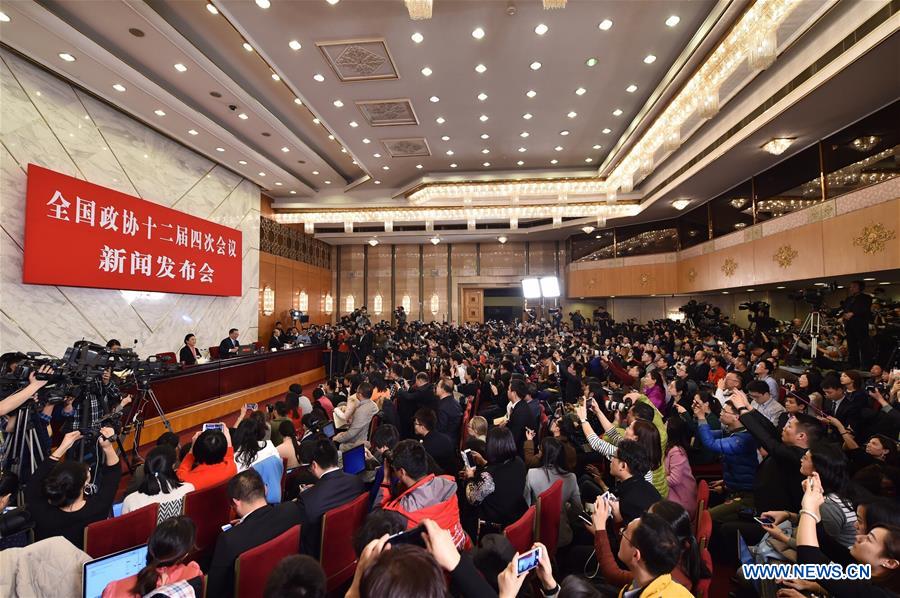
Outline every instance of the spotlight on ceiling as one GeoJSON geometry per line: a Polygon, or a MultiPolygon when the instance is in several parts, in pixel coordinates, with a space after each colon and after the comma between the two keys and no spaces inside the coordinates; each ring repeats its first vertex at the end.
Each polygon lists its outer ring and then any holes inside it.
{"type": "Polygon", "coordinates": [[[773,155],[780,155],[790,147],[795,140],[794,138],[774,138],[760,147],[764,150],[773,155]]]}
{"type": "Polygon", "coordinates": [[[686,206],[690,204],[691,200],[687,199],[679,199],[672,202],[672,206],[679,210],[683,210],[686,206]]]}

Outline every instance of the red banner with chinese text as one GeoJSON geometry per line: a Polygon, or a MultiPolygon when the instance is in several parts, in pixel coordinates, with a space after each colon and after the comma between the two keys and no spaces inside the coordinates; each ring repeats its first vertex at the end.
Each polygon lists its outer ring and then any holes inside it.
{"type": "Polygon", "coordinates": [[[35,165],[29,163],[27,178],[23,283],[224,296],[242,296],[242,232],[210,221],[35,165]]]}

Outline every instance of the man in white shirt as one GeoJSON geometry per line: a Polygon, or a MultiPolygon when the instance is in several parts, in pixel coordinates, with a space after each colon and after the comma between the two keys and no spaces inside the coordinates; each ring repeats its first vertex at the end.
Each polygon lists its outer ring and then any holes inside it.
{"type": "Polygon", "coordinates": [[[717,384],[717,388],[714,395],[722,405],[729,399],[732,392],[737,389],[741,389],[741,376],[736,372],[728,372],[724,378],[720,379],[717,384]]]}
{"type": "Polygon", "coordinates": [[[771,375],[775,368],[769,360],[760,360],[755,367],[756,379],[765,382],[769,388],[769,395],[776,399],[779,395],[778,385],[774,378],[771,375]]]}
{"type": "Polygon", "coordinates": [[[763,380],[754,380],[747,386],[747,394],[752,400],[751,405],[753,409],[758,411],[771,421],[774,426],[778,426],[780,415],[786,410],[781,404],[771,396],[768,385],[763,380]]]}

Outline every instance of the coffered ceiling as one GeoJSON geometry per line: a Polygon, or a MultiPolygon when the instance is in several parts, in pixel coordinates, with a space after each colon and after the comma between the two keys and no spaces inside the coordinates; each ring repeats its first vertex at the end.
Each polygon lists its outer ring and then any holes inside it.
{"type": "MultiPolygon", "coordinates": [[[[281,209],[416,208],[412,192],[437,182],[585,179],[603,180],[633,147],[752,4],[747,0],[570,0],[563,10],[543,10],[541,0],[435,0],[432,19],[413,22],[401,0],[227,0],[199,1],[154,0],[6,1],[0,7],[10,20],[0,23],[3,44],[55,71],[170,136],[258,183],[281,209]]],[[[807,0],[777,30],[780,53],[797,46],[799,37],[836,5],[830,0],[807,0]]],[[[657,189],[656,203],[644,217],[671,217],[670,198],[686,189],[657,189]]],[[[542,236],[561,238],[582,221],[568,219],[563,226],[541,227],[542,236]]],[[[753,73],[740,73],[746,82],[734,81],[723,103],[739,93],[753,73]]],[[[619,200],[634,204],[643,197],[642,190],[620,193],[619,200]]],[[[637,217],[649,205],[609,212],[637,217]]],[[[715,172],[717,178],[741,179],[752,173],[715,172]]],[[[689,161],[688,146],[672,156],[689,161]]],[[[462,202],[449,198],[440,205],[462,207],[462,202]]],[[[530,203],[555,202],[555,197],[538,198],[530,203]]],[[[328,242],[353,241],[351,235],[328,242]]]]}

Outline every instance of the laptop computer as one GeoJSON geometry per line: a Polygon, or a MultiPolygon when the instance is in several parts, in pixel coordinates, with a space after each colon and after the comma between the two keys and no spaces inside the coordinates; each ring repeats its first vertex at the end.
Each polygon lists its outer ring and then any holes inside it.
{"type": "Polygon", "coordinates": [[[84,563],[83,568],[83,598],[101,598],[104,589],[109,583],[135,575],[146,566],[147,550],[147,544],[128,549],[84,563]]]}
{"type": "Polygon", "coordinates": [[[119,502],[121,503],[115,503],[112,505],[112,509],[113,517],[117,517],[121,516],[123,508],[123,502],[119,502]]]}
{"type": "MultiPolygon", "coordinates": [[[[742,535],[743,534],[737,533],[738,553],[739,560],[742,565],[749,565],[755,563],[755,559],[753,554],[750,550],[748,545],[742,535]]],[[[760,589],[760,580],[748,580],[759,595],[760,589]]]]}
{"type": "Polygon", "coordinates": [[[326,437],[330,439],[336,434],[334,422],[329,422],[323,426],[321,430],[326,437]]]}
{"type": "Polygon", "coordinates": [[[365,460],[365,449],[364,445],[360,445],[342,453],[343,469],[347,474],[355,475],[365,470],[366,465],[365,460]]]}

